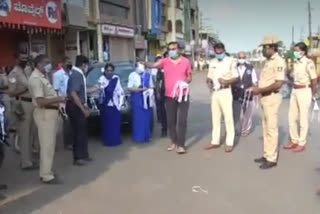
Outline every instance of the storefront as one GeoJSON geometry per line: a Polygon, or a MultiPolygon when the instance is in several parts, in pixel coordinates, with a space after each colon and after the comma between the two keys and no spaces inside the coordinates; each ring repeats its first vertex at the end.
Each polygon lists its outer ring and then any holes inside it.
{"type": "Polygon", "coordinates": [[[135,41],[134,39],[135,33],[134,29],[126,27],[119,26],[107,24],[103,24],[102,26],[103,54],[104,61],[121,61],[134,60],[135,58],[135,41]]]}
{"type": "Polygon", "coordinates": [[[43,54],[47,55],[51,58],[58,54],[60,50],[56,50],[56,43],[62,42],[61,19],[61,0],[2,0],[0,8],[0,66],[12,66],[14,63],[14,58],[13,56],[15,52],[21,52],[26,54],[35,56],[36,55],[43,54]]]}

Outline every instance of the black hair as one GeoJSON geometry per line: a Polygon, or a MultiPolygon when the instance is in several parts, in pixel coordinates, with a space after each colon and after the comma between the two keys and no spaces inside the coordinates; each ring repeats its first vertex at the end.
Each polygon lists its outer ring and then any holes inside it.
{"type": "Polygon", "coordinates": [[[167,47],[169,48],[169,46],[173,45],[177,45],[178,49],[182,48],[181,47],[181,46],[178,42],[174,41],[170,41],[172,42],[169,42],[167,47]]]}
{"type": "Polygon", "coordinates": [[[64,58],[63,56],[62,62],[65,63],[69,60],[70,60],[70,57],[66,56],[64,58]]]}
{"type": "Polygon", "coordinates": [[[163,57],[166,58],[168,55],[168,51],[166,51],[163,53],[163,57]]]}
{"type": "Polygon", "coordinates": [[[111,63],[107,63],[104,68],[105,68],[105,72],[107,69],[107,68],[111,67],[114,72],[115,66],[111,63]]]}
{"type": "Polygon", "coordinates": [[[76,67],[80,67],[84,64],[89,64],[89,60],[86,56],[82,55],[78,55],[77,57],[76,55],[76,61],[75,65],[76,67]]]}
{"type": "Polygon", "coordinates": [[[41,64],[46,58],[47,60],[47,56],[42,54],[38,55],[34,60],[34,64],[36,68],[40,62],[41,64]]]}
{"type": "Polygon", "coordinates": [[[296,44],[295,43],[295,47],[298,47],[300,50],[305,52],[305,55],[307,55],[308,51],[308,47],[307,46],[304,42],[300,42],[296,44]]]}
{"type": "Polygon", "coordinates": [[[217,49],[221,49],[225,50],[225,45],[223,43],[219,42],[213,45],[215,46],[213,47],[215,51],[217,49]]]}

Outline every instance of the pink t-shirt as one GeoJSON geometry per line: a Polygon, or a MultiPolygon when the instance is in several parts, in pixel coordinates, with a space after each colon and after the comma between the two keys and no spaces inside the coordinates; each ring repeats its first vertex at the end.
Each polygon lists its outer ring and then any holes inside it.
{"type": "Polygon", "coordinates": [[[188,59],[184,57],[181,56],[180,60],[176,63],[168,57],[160,60],[160,63],[162,67],[164,72],[165,90],[165,96],[173,98],[173,92],[175,85],[178,81],[186,81],[186,79],[191,73],[191,65],[188,59]]]}

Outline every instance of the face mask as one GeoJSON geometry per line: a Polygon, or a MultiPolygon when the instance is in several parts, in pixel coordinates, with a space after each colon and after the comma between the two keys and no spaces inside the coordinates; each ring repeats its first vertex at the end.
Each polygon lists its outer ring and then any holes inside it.
{"type": "Polygon", "coordinates": [[[105,77],[109,80],[111,80],[114,74],[112,73],[105,73],[105,77]]]}
{"type": "Polygon", "coordinates": [[[264,50],[262,52],[264,57],[266,58],[270,58],[270,56],[267,52],[266,49],[262,49],[264,50]]]}
{"type": "Polygon", "coordinates": [[[221,53],[223,54],[216,54],[215,56],[218,60],[222,60],[225,56],[225,53],[221,53]]]}
{"type": "Polygon", "coordinates": [[[246,60],[244,59],[238,59],[238,63],[242,65],[246,63],[246,60]]]}
{"type": "Polygon", "coordinates": [[[50,63],[48,64],[44,67],[44,71],[47,73],[50,73],[52,69],[52,65],[50,63]]]}
{"type": "Polygon", "coordinates": [[[87,73],[89,66],[87,65],[85,65],[83,71],[85,73],[87,73]]]}
{"type": "Polygon", "coordinates": [[[300,53],[301,52],[295,51],[293,53],[294,58],[298,60],[302,58],[302,57],[300,53]]]}
{"type": "Polygon", "coordinates": [[[66,67],[69,71],[72,70],[73,65],[72,64],[68,64],[67,66],[66,64],[66,67]]]}
{"type": "Polygon", "coordinates": [[[177,58],[178,56],[178,54],[177,50],[170,50],[169,53],[169,57],[173,59],[177,58]]]}

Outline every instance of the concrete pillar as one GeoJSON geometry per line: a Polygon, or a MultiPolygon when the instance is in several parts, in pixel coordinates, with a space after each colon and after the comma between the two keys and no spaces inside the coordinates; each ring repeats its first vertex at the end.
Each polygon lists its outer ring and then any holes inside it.
{"type": "Polygon", "coordinates": [[[77,49],[77,55],[80,55],[81,54],[80,41],[80,33],[77,29],[76,35],[77,49]]]}
{"type": "Polygon", "coordinates": [[[97,27],[96,25],[97,31],[97,42],[98,60],[99,62],[103,62],[104,61],[103,56],[103,44],[102,31],[101,27],[102,28],[100,17],[100,13],[99,0],[95,0],[95,9],[96,15],[97,27]]]}
{"type": "Polygon", "coordinates": [[[175,0],[171,0],[171,4],[169,5],[171,5],[172,15],[172,36],[171,41],[176,41],[176,2],[175,0]]]}

